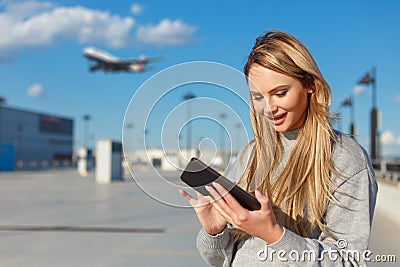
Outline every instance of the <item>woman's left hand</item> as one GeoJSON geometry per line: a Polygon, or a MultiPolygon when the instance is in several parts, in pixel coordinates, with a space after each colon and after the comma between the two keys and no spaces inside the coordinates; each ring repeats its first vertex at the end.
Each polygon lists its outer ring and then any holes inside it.
{"type": "Polygon", "coordinates": [[[213,204],[215,207],[225,219],[228,222],[236,228],[256,237],[261,238],[269,244],[273,243],[279,240],[283,234],[283,228],[277,223],[276,218],[273,212],[271,204],[268,197],[256,190],[255,194],[256,198],[261,204],[261,209],[253,211],[250,211],[242,207],[238,202],[224,187],[219,184],[214,182],[213,187],[209,186],[206,187],[210,194],[215,200],[213,204]]]}

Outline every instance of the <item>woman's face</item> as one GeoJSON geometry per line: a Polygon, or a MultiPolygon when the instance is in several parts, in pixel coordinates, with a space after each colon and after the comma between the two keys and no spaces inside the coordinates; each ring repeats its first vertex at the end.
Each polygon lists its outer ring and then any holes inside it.
{"type": "Polygon", "coordinates": [[[309,88],[304,88],[302,84],[297,80],[291,77],[274,71],[256,64],[254,64],[250,69],[248,77],[251,98],[256,112],[268,119],[275,127],[276,131],[281,132],[289,131],[299,128],[303,125],[307,114],[308,102],[308,94],[314,92],[309,88]]]}

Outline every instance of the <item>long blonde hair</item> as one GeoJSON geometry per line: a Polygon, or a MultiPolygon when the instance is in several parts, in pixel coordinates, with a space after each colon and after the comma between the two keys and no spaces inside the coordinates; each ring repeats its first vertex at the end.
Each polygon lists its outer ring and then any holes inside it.
{"type": "MultiPolygon", "coordinates": [[[[337,202],[331,193],[336,187],[330,176],[337,173],[331,160],[332,148],[335,138],[335,134],[330,124],[330,117],[329,108],[331,100],[331,91],[329,86],[322,76],[314,60],[305,46],[292,36],[280,31],[270,31],[257,39],[244,67],[244,72],[247,78],[252,65],[256,64],[296,79],[301,82],[304,88],[311,88],[314,92],[309,94],[307,115],[304,123],[300,130],[294,147],[287,163],[279,173],[273,178],[274,173],[281,159],[280,137],[278,133],[273,130],[262,116],[255,111],[251,100],[250,116],[255,139],[250,145],[254,144],[245,172],[238,183],[248,191],[255,185],[258,190],[267,194],[272,203],[278,223],[290,230],[304,237],[317,228],[331,236],[326,226],[323,218],[330,201],[337,202]]],[[[246,234],[236,231],[236,238],[244,238],[246,234]]]]}

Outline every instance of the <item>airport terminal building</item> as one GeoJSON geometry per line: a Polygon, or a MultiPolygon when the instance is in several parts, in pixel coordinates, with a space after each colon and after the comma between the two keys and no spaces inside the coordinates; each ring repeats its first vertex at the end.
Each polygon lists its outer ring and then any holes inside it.
{"type": "Polygon", "coordinates": [[[61,117],[42,113],[38,113],[0,105],[0,170],[31,169],[71,164],[73,149],[73,120],[70,118],[61,117]]]}

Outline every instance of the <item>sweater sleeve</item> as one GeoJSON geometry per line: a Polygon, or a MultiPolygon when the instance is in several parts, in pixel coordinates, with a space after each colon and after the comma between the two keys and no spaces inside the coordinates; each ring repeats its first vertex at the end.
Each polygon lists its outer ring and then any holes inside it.
{"type": "Polygon", "coordinates": [[[232,260],[233,254],[233,236],[227,227],[221,233],[215,236],[211,236],[202,228],[199,232],[197,239],[197,247],[201,256],[206,262],[212,266],[221,266],[226,267],[230,266],[232,260]]]}
{"type": "MultiPolygon", "coordinates": [[[[209,235],[203,228],[199,231],[196,242],[198,250],[203,259],[209,264],[213,266],[231,266],[231,262],[233,257],[234,251],[234,240],[233,234],[229,231],[228,227],[225,227],[224,231],[219,234],[215,236],[209,235]]],[[[247,146],[239,152],[237,157],[233,164],[230,165],[227,170],[223,175],[234,182],[238,181],[242,175],[251,152],[252,146],[247,146]]]]}
{"type": "Polygon", "coordinates": [[[373,174],[368,167],[353,176],[341,184],[338,190],[333,194],[342,205],[331,203],[327,210],[325,218],[328,227],[334,235],[334,238],[328,236],[323,233],[316,239],[303,238],[288,230],[287,229],[281,239],[275,243],[267,245],[269,252],[274,251],[285,251],[280,255],[285,255],[282,260],[298,264],[312,266],[366,266],[364,251],[367,251],[377,191],[377,184],[373,174]],[[290,254],[297,256],[291,258],[290,254]]]}

